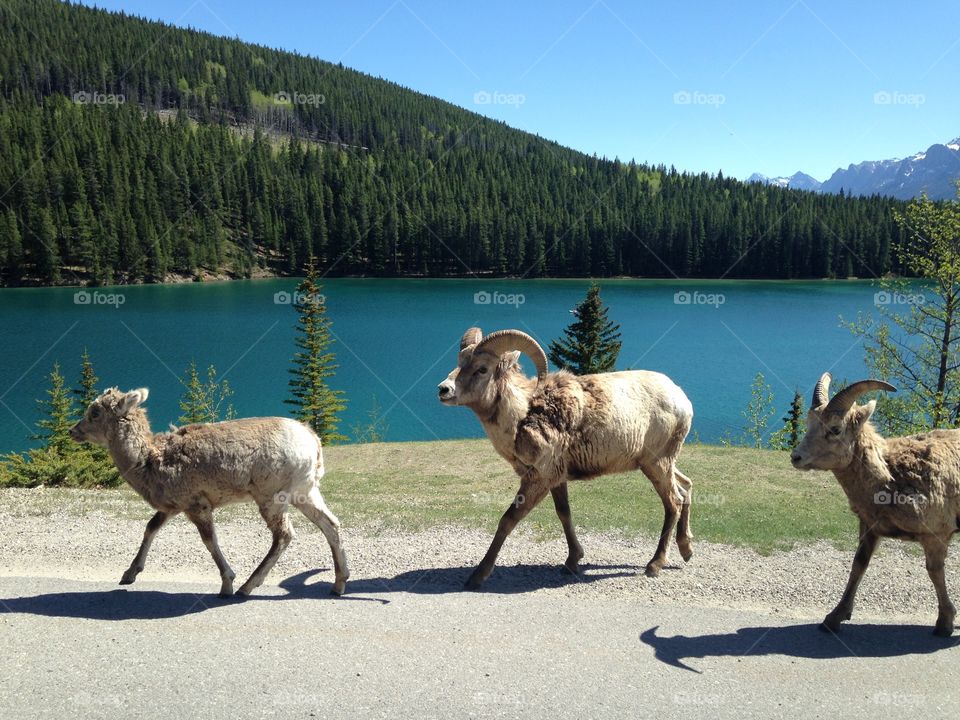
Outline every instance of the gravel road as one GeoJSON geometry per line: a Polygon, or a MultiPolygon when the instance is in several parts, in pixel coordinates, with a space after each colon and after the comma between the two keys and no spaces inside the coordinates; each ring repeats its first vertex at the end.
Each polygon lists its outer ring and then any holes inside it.
{"type": "MultiPolygon", "coordinates": [[[[429,717],[837,717],[876,717],[878,713],[942,716],[960,711],[960,639],[942,640],[931,635],[937,605],[919,553],[893,541],[882,546],[864,581],[854,618],[837,637],[817,631],[816,625],[839,598],[852,554],[823,544],[763,557],[749,550],[698,542],[692,563],[668,567],[657,580],[642,575],[655,539],[583,534],[584,574],[577,579],[558,570],[566,550],[561,535],[543,543],[520,531],[508,541],[496,570],[481,593],[461,592],[463,582],[490,542],[488,532],[447,527],[411,535],[372,526],[343,529],[352,575],[344,599],[327,595],[334,575],[325,541],[303,518],[293,517],[299,534],[258,594],[246,602],[217,599],[217,571],[191,525],[179,518],[162,530],[137,584],[122,589],[115,584],[135,552],[146,519],[118,518],[102,511],[35,516],[10,514],[10,504],[0,507],[0,621],[5,656],[0,684],[0,717],[429,717]]],[[[242,581],[270,545],[260,519],[243,515],[218,524],[221,545],[242,581]]],[[[950,592],[960,602],[960,589],[954,579],[950,592]]]]}

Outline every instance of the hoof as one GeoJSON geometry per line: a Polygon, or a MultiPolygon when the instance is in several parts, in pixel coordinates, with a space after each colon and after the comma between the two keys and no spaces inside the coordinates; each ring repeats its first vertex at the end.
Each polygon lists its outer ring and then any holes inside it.
{"type": "Polygon", "coordinates": [[[119,585],[130,585],[134,583],[135,577],[129,577],[126,575],[124,575],[119,582],[119,585]]]}
{"type": "Polygon", "coordinates": [[[657,565],[651,563],[646,566],[645,575],[650,578],[655,578],[659,576],[661,568],[657,565]]]}
{"type": "Polygon", "coordinates": [[[952,636],[954,628],[952,623],[950,624],[945,624],[937,623],[937,624],[933,632],[934,635],[940,637],[946,637],[948,638],[952,636]]]}
{"type": "Polygon", "coordinates": [[[236,597],[241,598],[249,597],[251,593],[253,588],[250,588],[245,585],[239,588],[235,593],[231,590],[221,590],[220,597],[228,597],[232,596],[236,597]]]}
{"type": "Polygon", "coordinates": [[[331,595],[337,596],[341,596],[345,593],[345,589],[346,581],[341,581],[335,582],[330,591],[331,595]]]}
{"type": "Polygon", "coordinates": [[[574,561],[568,560],[562,565],[560,569],[562,573],[567,574],[578,575],[582,574],[579,568],[579,561],[574,561]]]}
{"type": "Polygon", "coordinates": [[[826,617],[819,627],[823,632],[838,633],[840,630],[842,622],[851,618],[851,612],[839,612],[835,611],[826,616],[826,617]]]}
{"type": "Polygon", "coordinates": [[[486,579],[479,575],[475,572],[467,580],[464,585],[464,589],[474,591],[480,589],[486,579]]]}
{"type": "Polygon", "coordinates": [[[693,556],[693,550],[691,545],[686,547],[679,547],[680,554],[682,558],[685,562],[689,562],[693,556]]]}

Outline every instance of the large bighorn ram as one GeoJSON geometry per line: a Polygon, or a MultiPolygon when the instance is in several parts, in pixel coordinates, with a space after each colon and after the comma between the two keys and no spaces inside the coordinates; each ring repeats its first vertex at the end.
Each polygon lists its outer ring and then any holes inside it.
{"type": "Polygon", "coordinates": [[[216,423],[190,425],[164,433],[152,434],[142,403],[149,397],[146,388],[124,393],[113,387],[90,404],[81,420],[69,431],[74,440],[91,442],[106,447],[123,478],[157,511],[147,525],[140,549],[119,583],[131,584],[142,570],[155,533],[172,517],[183,511],[195,525],[221,573],[221,596],[232,595],[235,574],[219,548],[213,522],[213,509],[226,504],[252,498],[274,536],[270,551],[236,594],[247,595],[263,581],[293,537],[293,529],[286,511],[291,502],[323,532],[332,550],[335,570],[334,594],[343,594],[349,573],[338,533],[339,522],[326,506],[317,485],[324,472],[320,440],[309,427],[288,418],[253,418],[216,423]]]}
{"type": "Polygon", "coordinates": [[[927,569],[937,594],[939,611],[934,633],[950,637],[954,628],[955,609],[948,596],[945,583],[944,564],[950,539],[960,526],[960,430],[936,430],[912,436],[884,439],[869,422],[876,405],[875,399],[864,405],[855,404],[859,396],[873,390],[896,391],[891,385],[875,379],[855,382],[829,399],[830,373],[823,373],[814,390],[806,435],[791,456],[792,465],[801,470],[831,470],[848,498],[851,509],[859,517],[859,542],[846,588],[836,608],[826,616],[823,626],[831,631],[838,631],[842,622],[850,619],[858,586],[881,538],[890,537],[919,542],[924,550],[927,569]]]}
{"type": "Polygon", "coordinates": [[[684,561],[693,556],[689,520],[692,483],[674,464],[692,423],[692,405],[680,388],[664,375],[643,370],[579,376],[563,371],[549,373],[545,352],[531,336],[516,330],[502,330],[483,337],[480,328],[469,328],[461,339],[458,365],[439,386],[439,399],[446,405],[466,406],[475,412],[497,452],[511,464],[520,478],[520,487],[512,504],[503,515],[489,550],[466,583],[468,588],[477,589],[491,573],[500,549],[513,528],[550,492],[568,543],[569,555],[564,566],[576,573],[584,552],[575,534],[569,508],[567,482],[639,469],[650,479],[664,504],[665,516],[657,550],[645,569],[648,576],[657,576],[666,561],[670,539],[675,526],[677,544],[684,561]],[[526,378],[517,362],[521,352],[532,359],[537,370],[537,379],[526,378]]]}

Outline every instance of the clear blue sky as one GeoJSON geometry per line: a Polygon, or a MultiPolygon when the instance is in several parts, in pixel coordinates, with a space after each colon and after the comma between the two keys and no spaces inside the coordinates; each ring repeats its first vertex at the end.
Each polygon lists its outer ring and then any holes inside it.
{"type": "Polygon", "coordinates": [[[589,153],[743,177],[755,171],[770,175],[791,174],[799,168],[824,181],[837,167],[864,160],[901,157],[960,136],[960,27],[956,3],[939,0],[917,3],[876,1],[778,0],[739,2],[629,2],[625,0],[487,0],[473,3],[432,0],[377,0],[302,2],[230,0],[101,0],[97,5],[335,61],[477,111],[589,153]]]}

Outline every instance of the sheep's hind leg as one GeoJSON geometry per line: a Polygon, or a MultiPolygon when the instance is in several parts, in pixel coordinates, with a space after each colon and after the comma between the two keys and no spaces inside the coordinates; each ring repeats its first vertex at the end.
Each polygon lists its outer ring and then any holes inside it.
{"type": "Polygon", "coordinates": [[[948,596],[945,580],[944,563],[947,553],[947,541],[932,535],[921,538],[921,543],[925,553],[927,570],[936,591],[938,602],[938,616],[934,632],[938,636],[949,637],[953,634],[956,611],[948,596]]]}
{"type": "Polygon", "coordinates": [[[692,499],[692,480],[674,466],[673,472],[682,500],[681,510],[676,529],[676,541],[681,556],[685,562],[689,561],[693,554],[692,541],[693,537],[690,527],[690,514],[692,499]]]}
{"type": "Polygon", "coordinates": [[[568,546],[569,554],[564,566],[570,573],[577,574],[579,570],[578,566],[579,562],[584,556],[584,551],[576,535],[572,520],[568,496],[568,483],[564,482],[551,490],[556,512],[563,527],[568,546]]]}
{"type": "Polygon", "coordinates": [[[859,584],[880,541],[880,536],[867,527],[861,519],[860,526],[860,538],[857,550],[855,554],[847,585],[840,601],[833,611],[828,614],[822,624],[822,628],[833,633],[839,631],[842,622],[851,618],[855,598],[859,584]]]}
{"type": "Polygon", "coordinates": [[[222,582],[220,593],[221,598],[233,595],[233,582],[235,574],[220,549],[213,522],[212,510],[208,508],[203,509],[188,511],[187,514],[189,518],[196,526],[204,543],[211,554],[220,573],[222,582]]]}
{"type": "Polygon", "coordinates": [[[145,568],[145,561],[154,537],[159,530],[175,513],[167,513],[162,511],[158,511],[147,524],[139,550],[127,571],[123,575],[119,584],[123,585],[132,584],[138,575],[145,568]]]}
{"type": "Polygon", "coordinates": [[[343,595],[350,573],[338,530],[340,523],[336,517],[327,507],[318,489],[313,487],[306,498],[294,500],[296,507],[322,531],[327,540],[332,552],[335,572],[335,582],[331,591],[334,595],[343,595]]]}
{"type": "Polygon", "coordinates": [[[278,503],[272,498],[260,505],[260,512],[273,536],[272,544],[267,554],[245,583],[237,591],[238,595],[246,596],[263,583],[267,575],[285,550],[294,536],[292,525],[287,514],[287,505],[278,503]]]}
{"type": "Polygon", "coordinates": [[[545,497],[548,489],[545,485],[522,485],[513,502],[501,518],[493,540],[486,554],[465,584],[466,589],[474,590],[479,588],[491,573],[500,550],[507,537],[521,520],[545,497]]]}
{"type": "Polygon", "coordinates": [[[674,529],[677,525],[681,514],[681,504],[675,493],[674,475],[672,463],[667,467],[656,465],[642,468],[643,472],[650,480],[661,499],[664,509],[664,520],[657,548],[653,557],[646,566],[645,573],[648,577],[657,577],[668,559],[669,545],[674,529]]]}

